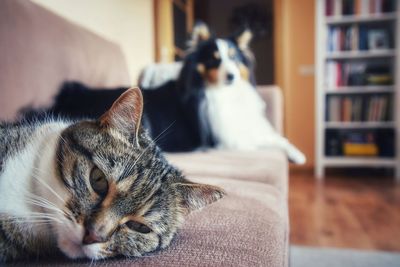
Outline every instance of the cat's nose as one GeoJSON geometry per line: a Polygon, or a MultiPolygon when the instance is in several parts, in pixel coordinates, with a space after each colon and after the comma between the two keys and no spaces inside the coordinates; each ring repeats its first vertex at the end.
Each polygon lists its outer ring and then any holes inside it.
{"type": "Polygon", "coordinates": [[[97,243],[99,243],[107,241],[101,234],[99,234],[92,230],[86,229],[85,234],[82,241],[83,244],[86,245],[97,243]]]}

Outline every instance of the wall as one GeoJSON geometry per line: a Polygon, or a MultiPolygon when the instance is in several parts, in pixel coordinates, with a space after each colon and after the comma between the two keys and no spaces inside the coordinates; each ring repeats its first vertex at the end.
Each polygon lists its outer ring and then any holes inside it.
{"type": "Polygon", "coordinates": [[[285,133],[289,140],[305,153],[308,161],[305,167],[313,167],[314,163],[315,130],[314,89],[314,62],[315,0],[303,0],[299,1],[287,0],[275,0],[274,4],[275,26],[275,31],[274,41],[276,49],[275,52],[275,79],[277,84],[283,89],[285,105],[285,133]]]}
{"type": "Polygon", "coordinates": [[[132,83],[136,84],[138,76],[142,68],[148,64],[154,62],[154,36],[153,1],[149,0],[58,0],[31,0],[62,16],[106,38],[119,44],[125,54],[128,65],[132,83]]]}

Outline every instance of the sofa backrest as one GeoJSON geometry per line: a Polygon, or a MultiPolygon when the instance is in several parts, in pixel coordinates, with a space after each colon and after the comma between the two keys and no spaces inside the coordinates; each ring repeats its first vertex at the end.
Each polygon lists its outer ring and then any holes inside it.
{"type": "Polygon", "coordinates": [[[283,98],[282,90],[276,85],[260,85],[256,87],[259,94],[266,103],[266,115],[269,120],[271,124],[279,134],[283,134],[283,119],[284,115],[283,98]]]}
{"type": "Polygon", "coordinates": [[[0,120],[10,120],[15,119],[17,113],[21,108],[29,106],[38,107],[49,105],[60,86],[65,81],[79,81],[91,87],[108,87],[129,86],[130,82],[126,63],[121,49],[115,44],[67,20],[28,0],[0,0],[0,120]]]}

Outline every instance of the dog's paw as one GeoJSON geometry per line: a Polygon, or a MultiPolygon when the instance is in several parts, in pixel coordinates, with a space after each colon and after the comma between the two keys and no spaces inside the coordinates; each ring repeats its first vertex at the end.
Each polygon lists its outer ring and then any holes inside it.
{"type": "Polygon", "coordinates": [[[306,162],[306,158],[304,154],[300,151],[296,149],[294,149],[290,151],[288,155],[290,161],[296,164],[301,165],[305,164],[306,162]]]}

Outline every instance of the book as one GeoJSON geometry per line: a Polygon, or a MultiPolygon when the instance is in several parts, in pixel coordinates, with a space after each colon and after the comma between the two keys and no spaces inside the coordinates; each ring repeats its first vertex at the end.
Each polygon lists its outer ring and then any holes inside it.
{"type": "Polygon", "coordinates": [[[376,137],[374,133],[370,132],[361,132],[355,131],[357,132],[348,132],[345,139],[343,143],[343,154],[346,156],[377,156],[379,153],[379,148],[376,142],[376,137]]]}
{"type": "Polygon", "coordinates": [[[326,129],[325,132],[326,139],[325,140],[325,154],[328,156],[348,156],[369,157],[373,156],[386,157],[393,157],[395,154],[395,130],[391,128],[386,129],[326,129]]]}
{"type": "Polygon", "coordinates": [[[359,46],[359,50],[368,50],[368,31],[366,26],[364,25],[363,25],[359,27],[359,46]]]}
{"type": "Polygon", "coordinates": [[[376,156],[379,154],[378,147],[376,144],[371,143],[361,144],[353,143],[349,143],[345,142],[344,145],[343,149],[345,157],[346,156],[376,156]]]}
{"type": "Polygon", "coordinates": [[[391,71],[393,65],[391,61],[383,62],[376,62],[370,61],[366,62],[358,61],[342,61],[328,60],[325,66],[325,80],[324,82],[327,88],[335,88],[343,86],[362,86],[373,85],[377,86],[381,85],[383,86],[392,85],[394,81],[393,74],[391,71]]]}
{"type": "Polygon", "coordinates": [[[325,12],[326,16],[331,16],[333,13],[333,8],[334,0],[326,0],[325,7],[325,12]]]}
{"type": "Polygon", "coordinates": [[[325,0],[325,16],[358,15],[365,16],[371,14],[379,14],[391,12],[394,12],[395,8],[395,0],[325,0]]]}
{"type": "Polygon", "coordinates": [[[381,28],[377,29],[371,29],[367,32],[368,46],[368,50],[375,50],[388,49],[390,48],[389,39],[389,34],[387,29],[385,28],[381,28]]]}
{"type": "Polygon", "coordinates": [[[342,2],[343,4],[342,0],[335,0],[334,2],[333,11],[333,15],[336,16],[341,16],[342,14],[342,2]]]}
{"type": "Polygon", "coordinates": [[[375,50],[390,49],[393,45],[390,39],[393,29],[388,29],[387,27],[379,26],[361,25],[355,24],[357,25],[345,26],[330,26],[328,30],[327,41],[327,52],[350,51],[354,51],[375,50]]]}
{"type": "Polygon", "coordinates": [[[342,0],[342,15],[353,15],[354,13],[354,0],[342,0]]]}
{"type": "Polygon", "coordinates": [[[361,15],[365,15],[369,14],[369,0],[358,0],[360,7],[360,13],[357,13],[361,15]]]}
{"type": "Polygon", "coordinates": [[[390,94],[380,94],[376,95],[369,95],[365,96],[361,95],[341,96],[328,96],[326,104],[326,120],[330,122],[361,122],[366,121],[377,122],[390,121],[392,110],[391,112],[390,94]]]}

